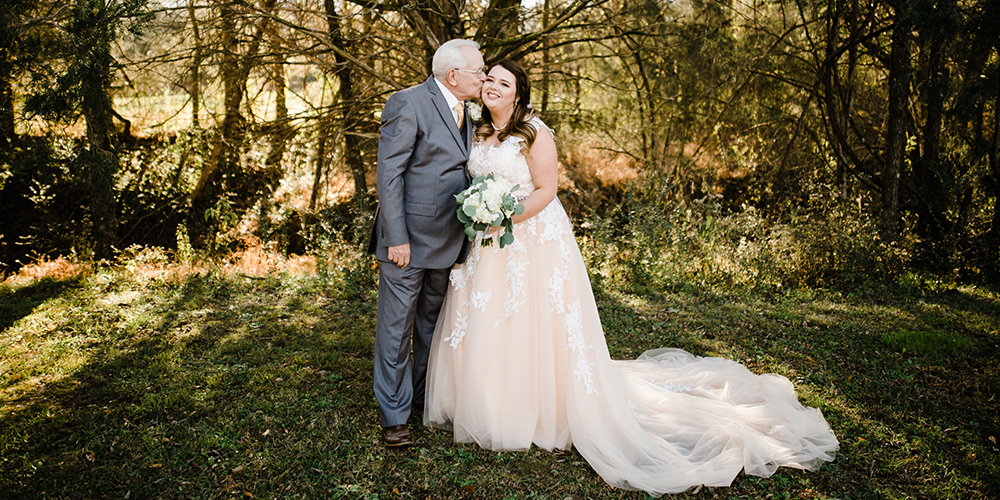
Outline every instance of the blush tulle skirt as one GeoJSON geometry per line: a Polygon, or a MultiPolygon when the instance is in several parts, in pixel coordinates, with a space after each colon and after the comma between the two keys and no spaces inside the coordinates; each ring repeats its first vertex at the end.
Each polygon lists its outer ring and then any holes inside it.
{"type": "Polygon", "coordinates": [[[532,444],[548,450],[575,447],[604,480],[615,487],[642,490],[654,495],[682,492],[697,486],[729,486],[740,471],[767,478],[779,467],[810,469],[833,459],[839,443],[819,409],[803,407],[790,380],[774,374],[756,375],[738,363],[723,358],[699,357],[677,349],[654,349],[633,360],[615,361],[609,355],[589,278],[565,212],[557,199],[538,215],[515,226],[515,243],[502,249],[475,242],[467,262],[452,272],[451,282],[435,332],[428,369],[424,424],[452,430],[457,442],[476,442],[482,447],[497,450],[528,449],[532,444]]]}

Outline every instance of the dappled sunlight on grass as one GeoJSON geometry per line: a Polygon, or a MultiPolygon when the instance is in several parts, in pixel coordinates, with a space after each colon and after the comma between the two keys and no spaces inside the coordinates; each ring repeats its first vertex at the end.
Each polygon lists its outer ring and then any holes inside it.
{"type": "MultiPolygon", "coordinates": [[[[167,473],[182,478],[178,492],[202,475],[183,465],[193,460],[197,470],[212,471],[237,449],[251,448],[250,457],[295,432],[297,417],[279,418],[287,407],[292,414],[305,415],[302,396],[325,381],[340,384],[347,375],[330,378],[346,351],[313,331],[328,314],[315,305],[309,283],[248,277],[246,267],[214,268],[176,280],[180,274],[161,264],[134,266],[129,272],[114,268],[84,281],[78,289],[50,300],[63,315],[55,319],[45,303],[2,334],[4,341],[18,335],[22,324],[46,332],[28,342],[38,349],[40,336],[87,323],[103,336],[86,350],[90,355],[74,363],[67,355],[53,359],[45,369],[65,374],[62,390],[48,396],[63,402],[55,413],[34,397],[40,393],[22,385],[4,403],[16,398],[29,402],[18,411],[0,413],[7,427],[3,456],[13,449],[32,450],[49,441],[60,452],[43,454],[41,461],[4,461],[4,471],[19,470],[19,481],[31,497],[41,492],[27,486],[57,481],[84,496],[162,491],[153,483],[134,485],[132,478],[167,473]],[[76,480],[71,478],[97,466],[117,471],[104,479],[76,480]]],[[[187,490],[197,496],[223,491],[214,479],[187,490]]],[[[261,470],[259,460],[216,471],[244,470],[253,476],[261,470]]],[[[265,460],[269,469],[286,460],[281,452],[265,460]]],[[[346,320],[363,329],[373,326],[366,321],[346,320]]],[[[71,338],[84,338],[80,328],[72,328],[71,338]]],[[[370,353],[370,341],[358,343],[370,353]]],[[[339,337],[354,337],[341,330],[339,337]]],[[[361,375],[354,367],[352,378],[361,375]]]]}
{"type": "MultiPolygon", "coordinates": [[[[9,323],[0,336],[0,371],[3,375],[0,385],[0,415],[17,408],[24,408],[24,401],[34,401],[51,386],[60,382],[90,361],[92,354],[88,347],[101,342],[101,332],[96,330],[92,324],[75,324],[71,319],[74,313],[80,310],[80,305],[66,299],[63,295],[73,292],[62,286],[51,288],[42,288],[33,293],[31,281],[13,281],[19,285],[12,292],[1,295],[3,300],[38,302],[32,309],[9,323]],[[27,296],[17,297],[18,292],[26,292],[27,296]]],[[[46,284],[54,285],[58,283],[42,276],[46,284]]],[[[62,275],[61,267],[56,267],[56,274],[62,275]]]]}
{"type": "MultiPolygon", "coordinates": [[[[496,452],[453,442],[451,434],[414,425],[417,445],[408,450],[387,450],[379,444],[371,370],[377,271],[359,251],[331,254],[294,270],[285,257],[254,251],[228,263],[183,265],[149,252],[125,259],[119,266],[60,281],[34,271],[31,279],[6,283],[0,303],[8,311],[0,338],[0,478],[0,489],[24,497],[95,497],[230,498],[248,492],[256,498],[395,496],[421,498],[490,498],[530,494],[537,498],[644,498],[641,493],[609,489],[576,452],[496,452]]],[[[996,326],[1000,313],[994,293],[960,287],[898,291],[855,297],[838,291],[804,289],[758,294],[723,287],[633,286],[619,282],[623,274],[595,279],[595,291],[609,348],[615,359],[632,359],[649,348],[670,347],[737,360],[756,373],[777,373],[790,378],[804,404],[822,409],[842,444],[837,460],[812,473],[783,469],[766,481],[741,476],[730,489],[702,489],[676,498],[787,498],[984,497],[996,490],[998,421],[1000,380],[996,326]],[[962,339],[952,351],[933,348],[948,339],[962,339]],[[910,347],[911,334],[929,342],[929,347],[910,347]]]]}

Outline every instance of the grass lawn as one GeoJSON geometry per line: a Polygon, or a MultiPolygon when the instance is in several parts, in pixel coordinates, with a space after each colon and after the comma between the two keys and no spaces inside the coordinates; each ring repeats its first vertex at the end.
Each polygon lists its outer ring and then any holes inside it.
{"type": "MultiPolygon", "coordinates": [[[[610,489],[576,452],[493,452],[453,442],[449,433],[415,426],[416,445],[404,450],[386,450],[380,442],[370,370],[376,298],[373,272],[364,260],[354,258],[350,267],[322,273],[248,272],[208,267],[122,265],[93,272],[21,276],[0,283],[0,498],[129,498],[267,499],[274,498],[410,498],[525,499],[646,498],[643,493],[610,489]]],[[[638,291],[598,279],[595,288],[612,357],[629,358],[655,347],[680,347],[693,353],[738,359],[756,373],[775,372],[792,379],[804,404],[821,408],[842,443],[837,460],[812,473],[782,468],[768,480],[740,475],[730,488],[707,488],[676,496],[680,498],[996,498],[1000,493],[1000,294],[980,288],[930,284],[855,295],[832,291],[796,290],[766,295],[693,287],[638,291]]]]}

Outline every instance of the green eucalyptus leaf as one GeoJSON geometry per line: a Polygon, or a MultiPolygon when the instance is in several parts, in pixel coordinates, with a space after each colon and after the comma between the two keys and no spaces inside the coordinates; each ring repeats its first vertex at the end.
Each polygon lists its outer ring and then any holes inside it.
{"type": "Polygon", "coordinates": [[[499,243],[501,248],[505,247],[504,246],[512,244],[514,240],[514,235],[510,232],[505,232],[500,238],[499,243]]]}

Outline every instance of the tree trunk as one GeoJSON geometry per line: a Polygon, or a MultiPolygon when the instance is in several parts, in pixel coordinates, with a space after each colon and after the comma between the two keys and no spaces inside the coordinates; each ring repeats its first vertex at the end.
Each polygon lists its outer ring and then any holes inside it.
{"type": "Polygon", "coordinates": [[[842,22],[849,34],[855,34],[855,23],[863,22],[859,13],[857,0],[852,0],[848,12],[842,14],[843,3],[836,4],[837,8],[829,8],[825,57],[827,66],[823,71],[824,101],[832,136],[829,140],[835,153],[836,169],[835,175],[838,191],[838,198],[841,203],[846,203],[850,195],[851,156],[847,151],[851,147],[847,131],[849,126],[848,122],[853,112],[855,85],[855,78],[858,56],[857,44],[848,42],[846,74],[841,79],[838,60],[836,56],[842,22]]]}
{"type": "Polygon", "coordinates": [[[864,125],[864,120],[859,120],[855,108],[855,96],[859,82],[856,76],[859,44],[868,38],[867,29],[871,28],[875,7],[862,16],[857,0],[852,0],[850,10],[846,13],[836,9],[828,9],[825,56],[818,80],[822,86],[822,106],[827,116],[825,123],[827,136],[836,158],[837,178],[840,182],[840,199],[845,202],[850,195],[849,177],[857,178],[868,188],[878,191],[882,187],[877,183],[879,175],[873,167],[879,163],[871,161],[871,156],[859,154],[858,145],[862,146],[872,155],[874,148],[866,141],[864,131],[860,129],[859,124],[864,125]],[[846,74],[841,77],[838,58],[845,50],[848,55],[846,74]],[[842,24],[847,28],[849,34],[843,45],[839,45],[839,35],[842,24]]]}
{"type": "MultiPolygon", "coordinates": [[[[295,129],[289,125],[287,102],[285,94],[286,86],[286,64],[275,23],[265,19],[265,33],[267,37],[271,54],[277,59],[270,67],[268,71],[271,87],[275,97],[275,115],[268,128],[269,148],[264,163],[264,171],[261,175],[264,179],[264,187],[259,196],[259,234],[264,239],[268,234],[268,214],[271,204],[271,197],[284,175],[282,162],[289,141],[295,134],[295,129]]],[[[266,0],[264,6],[268,13],[272,14],[277,0],[266,0]]]]}
{"type": "Polygon", "coordinates": [[[896,7],[895,24],[891,39],[891,50],[889,58],[888,93],[888,124],[885,160],[881,181],[882,188],[881,231],[883,238],[892,241],[898,239],[900,231],[899,210],[899,189],[907,145],[906,128],[908,116],[907,111],[912,67],[910,44],[912,36],[912,23],[909,18],[908,0],[899,0],[896,7]]]}
{"type": "MultiPolygon", "coordinates": [[[[270,141],[269,150],[265,160],[265,167],[267,174],[273,185],[269,185],[267,195],[271,192],[283,175],[281,164],[288,142],[295,133],[288,120],[288,109],[285,93],[286,87],[285,58],[282,54],[282,49],[278,37],[277,29],[273,22],[265,21],[265,32],[268,39],[271,53],[277,57],[277,61],[273,63],[269,70],[270,84],[275,96],[275,115],[270,128],[270,141]]],[[[277,0],[266,0],[264,7],[268,12],[273,12],[277,0]]]]}
{"type": "Polygon", "coordinates": [[[113,28],[107,23],[93,20],[102,18],[107,13],[104,6],[88,4],[83,0],[78,0],[78,9],[75,13],[80,29],[75,36],[92,41],[80,68],[80,83],[81,109],[85,119],[88,148],[81,156],[81,165],[86,171],[89,186],[91,229],[94,260],[104,260],[113,257],[114,247],[117,241],[117,224],[115,200],[115,178],[118,168],[118,160],[113,150],[111,135],[113,130],[111,100],[108,92],[110,88],[112,71],[111,45],[115,38],[113,28]]]}
{"type": "Polygon", "coordinates": [[[924,102],[926,111],[920,160],[914,165],[915,186],[920,194],[920,204],[925,206],[921,211],[925,214],[917,219],[917,234],[934,242],[941,242],[944,232],[949,231],[947,215],[947,198],[942,181],[946,176],[950,177],[941,161],[941,140],[946,97],[950,78],[946,55],[947,47],[952,29],[948,20],[952,6],[946,1],[935,13],[924,13],[934,17],[938,22],[931,29],[931,45],[928,52],[924,102]]]}
{"type": "Polygon", "coordinates": [[[986,260],[987,272],[994,278],[1000,277],[1000,239],[1000,95],[994,101],[993,133],[988,155],[992,178],[994,205],[991,226],[986,238],[987,242],[986,260]]]}
{"type": "Polygon", "coordinates": [[[23,35],[17,27],[21,14],[18,10],[19,4],[6,8],[7,12],[0,14],[0,150],[5,150],[11,147],[16,138],[16,132],[14,122],[15,111],[14,104],[13,73],[15,67],[19,42],[18,41],[23,35]]]}
{"type": "MultiPolygon", "coordinates": [[[[265,159],[265,167],[268,171],[277,170],[278,179],[283,176],[281,164],[288,142],[295,135],[295,129],[289,125],[287,102],[285,95],[286,84],[285,75],[285,62],[283,58],[272,67],[271,76],[271,87],[275,94],[275,116],[272,122],[273,126],[269,128],[270,143],[268,153],[265,159]]],[[[278,49],[274,47],[274,53],[278,53],[278,49]]]]}
{"type": "Polygon", "coordinates": [[[317,142],[314,159],[314,177],[309,206],[309,212],[313,212],[318,204],[319,196],[326,165],[326,146],[330,138],[328,132],[329,128],[329,120],[321,119],[319,128],[317,132],[317,142]]]}
{"type": "MultiPolygon", "coordinates": [[[[443,43],[464,33],[463,24],[459,16],[465,5],[465,0],[399,0],[400,11],[408,23],[425,41],[425,65],[427,74],[431,74],[432,57],[437,48],[443,43]]],[[[327,11],[328,15],[334,10],[328,6],[327,11]]],[[[499,0],[508,2],[513,0],[499,0]]],[[[331,0],[326,0],[329,5],[331,0]]]]}
{"type": "Polygon", "coordinates": [[[240,151],[245,135],[245,120],[240,111],[244,86],[240,80],[241,72],[237,50],[236,23],[237,13],[232,5],[224,1],[218,5],[220,30],[219,39],[222,54],[219,66],[223,85],[225,114],[209,158],[190,197],[190,211],[188,219],[188,227],[193,246],[200,247],[205,243],[209,228],[204,218],[206,210],[212,207],[219,197],[225,194],[227,177],[236,173],[240,166],[240,151]]]}
{"type": "MultiPolygon", "coordinates": [[[[845,118],[851,117],[854,112],[855,88],[856,75],[858,63],[858,45],[852,43],[848,51],[848,64],[847,73],[845,79],[848,82],[841,94],[845,118]]],[[[845,203],[850,195],[849,174],[848,164],[838,161],[838,179],[840,183],[840,200],[845,203]]],[[[852,11],[851,15],[856,20],[859,16],[857,5],[857,0],[852,3],[852,11]]],[[[847,125],[846,120],[840,125],[845,128],[847,125]]],[[[846,158],[846,155],[840,155],[840,158],[846,158]]]]}
{"type": "Polygon", "coordinates": [[[203,42],[200,33],[199,22],[196,15],[196,9],[193,0],[188,3],[188,9],[192,30],[192,34],[195,46],[190,69],[191,74],[188,89],[189,95],[192,103],[191,118],[191,124],[192,128],[196,129],[200,128],[200,109],[201,81],[200,68],[203,58],[203,42]]]}
{"type": "MultiPolygon", "coordinates": [[[[849,163],[846,151],[846,126],[844,116],[843,101],[837,99],[842,93],[842,89],[835,85],[838,63],[835,57],[839,40],[840,24],[840,12],[837,7],[841,4],[834,4],[827,12],[827,27],[824,65],[821,70],[821,82],[823,90],[823,96],[822,103],[826,111],[827,119],[826,125],[828,140],[832,147],[836,164],[836,176],[840,201],[845,202],[847,198],[849,163]]],[[[853,79],[847,79],[847,86],[853,85],[853,79]]]]}
{"type": "MultiPolygon", "coordinates": [[[[551,38],[546,36],[543,41],[543,50],[542,55],[543,63],[542,80],[540,85],[541,99],[540,113],[543,117],[547,117],[547,111],[549,100],[550,87],[551,57],[551,38]]],[[[551,0],[544,0],[543,14],[542,26],[549,26],[550,20],[551,0]]],[[[550,121],[549,125],[554,126],[550,121]]]]}
{"type": "Polygon", "coordinates": [[[13,143],[16,139],[16,132],[14,122],[14,92],[12,84],[8,75],[0,75],[0,148],[10,148],[13,143]]]}
{"type": "MultiPolygon", "coordinates": [[[[339,100],[341,112],[341,128],[344,132],[344,155],[346,163],[354,181],[355,197],[355,203],[362,212],[367,209],[367,187],[365,167],[361,155],[361,137],[357,135],[356,124],[361,121],[357,115],[358,99],[354,85],[352,69],[347,60],[339,53],[335,54],[336,68],[333,73],[337,77],[339,84],[339,100]]],[[[333,45],[346,52],[350,49],[343,37],[340,25],[340,17],[337,12],[335,0],[325,0],[325,4],[330,40],[333,45]]]]}
{"type": "Polygon", "coordinates": [[[653,107],[653,95],[646,69],[643,60],[642,49],[638,43],[627,36],[626,44],[631,53],[635,64],[638,79],[635,83],[636,98],[641,119],[640,131],[641,135],[643,160],[655,171],[661,171],[661,158],[655,153],[659,150],[656,145],[656,133],[657,125],[653,107]]]}
{"type": "MultiPolygon", "coordinates": [[[[240,110],[246,90],[250,73],[257,63],[257,55],[262,41],[265,37],[266,25],[261,24],[246,44],[246,50],[241,54],[239,50],[245,27],[237,25],[240,19],[260,21],[261,16],[248,16],[244,4],[218,0],[219,42],[222,54],[219,66],[219,71],[223,84],[225,114],[211,154],[190,197],[189,230],[193,245],[203,245],[209,227],[204,219],[205,211],[213,206],[224,197],[228,197],[231,207],[237,218],[258,201],[260,193],[266,190],[268,185],[278,182],[268,171],[246,169],[241,160],[241,154],[245,143],[247,130],[246,121],[240,110]]],[[[265,5],[274,6],[274,0],[269,0],[265,5]]]]}
{"type": "MultiPolygon", "coordinates": [[[[86,131],[89,147],[83,158],[83,166],[89,170],[90,206],[93,244],[95,261],[112,258],[117,238],[117,224],[114,187],[116,174],[118,169],[118,161],[111,147],[110,137],[111,121],[109,112],[110,108],[110,100],[101,78],[82,78],[83,112],[86,123],[86,131]]],[[[92,75],[109,73],[110,67],[87,68],[92,75]]],[[[106,53],[110,53],[110,47],[100,49],[106,53]]]]}
{"type": "MultiPolygon", "coordinates": [[[[476,38],[487,51],[485,57],[487,61],[493,61],[501,50],[501,43],[517,35],[518,24],[517,20],[521,4],[520,0],[490,0],[488,7],[485,11],[476,31],[476,38]]],[[[448,39],[462,36],[462,33],[453,30],[441,43],[448,39]]],[[[548,6],[543,13],[546,18],[542,26],[547,26],[548,6]]]]}

